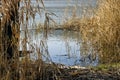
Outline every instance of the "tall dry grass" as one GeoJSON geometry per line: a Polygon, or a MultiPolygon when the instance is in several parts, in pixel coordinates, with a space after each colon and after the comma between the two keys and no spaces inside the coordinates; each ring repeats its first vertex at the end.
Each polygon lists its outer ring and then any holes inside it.
{"type": "MultiPolygon", "coordinates": [[[[31,51],[27,51],[27,44],[29,44],[29,42],[28,37],[29,39],[28,29],[30,25],[30,20],[33,20],[33,24],[34,24],[35,16],[36,13],[40,14],[40,5],[42,5],[44,10],[45,10],[45,8],[42,0],[36,0],[35,2],[36,6],[34,6],[33,8],[32,0],[5,0],[1,0],[2,4],[2,11],[3,17],[2,15],[2,20],[0,20],[1,23],[0,24],[1,25],[0,30],[0,67],[0,80],[48,80],[52,79],[53,80],[57,80],[58,77],[55,75],[59,72],[58,71],[57,67],[54,67],[55,65],[51,63],[52,64],[46,64],[42,59],[42,54],[45,55],[45,53],[42,53],[39,47],[34,47],[36,46],[31,45],[31,51]],[[31,61],[30,57],[28,53],[32,51],[33,50],[38,55],[38,59],[35,61],[31,61]],[[25,33],[24,37],[21,42],[23,43],[19,44],[20,38],[20,28],[21,26],[24,30],[24,34],[25,33]],[[22,45],[23,48],[22,51],[19,51],[19,45],[22,45]],[[24,58],[20,60],[19,58],[21,54],[24,58]],[[21,5],[19,7],[19,1],[20,1],[21,5]],[[35,9],[34,7],[35,7],[37,8],[35,9]]],[[[42,45],[45,45],[44,42],[43,42],[41,46],[42,47],[47,48],[42,45]]],[[[48,25],[47,23],[46,25],[48,25]]]]}
{"type": "Polygon", "coordinates": [[[100,17],[99,24],[100,24],[98,28],[97,27],[97,31],[96,35],[97,34],[99,38],[98,40],[101,48],[100,50],[101,52],[100,55],[101,53],[101,58],[104,63],[105,60],[106,64],[108,62],[120,62],[120,57],[119,59],[120,55],[120,15],[119,17],[120,13],[120,1],[118,0],[106,0],[102,2],[101,1],[100,8],[97,10],[96,15],[98,15],[100,17]]]}
{"type": "MultiPolygon", "coordinates": [[[[88,39],[92,41],[93,46],[97,47],[97,48],[99,55],[101,64],[102,63],[120,62],[120,58],[119,60],[120,54],[120,34],[119,36],[120,32],[120,9],[119,11],[120,7],[119,4],[120,4],[119,0],[106,0],[102,1],[103,0],[99,1],[99,6],[97,11],[96,9],[95,15],[96,16],[91,18],[92,24],[93,25],[88,25],[86,30],[88,31],[82,30],[85,31],[86,35],[91,35],[90,39],[89,37],[88,39]]],[[[84,32],[83,33],[84,35],[84,32]]]]}
{"type": "Polygon", "coordinates": [[[89,13],[86,9],[86,13],[84,13],[82,18],[74,18],[74,17],[67,21],[64,25],[65,28],[69,28],[73,30],[78,30],[79,28],[81,35],[82,41],[81,52],[84,54],[88,53],[92,51],[93,55],[99,54],[99,62],[102,63],[119,63],[120,61],[120,29],[120,1],[118,0],[98,0],[98,5],[94,8],[93,13],[95,14],[90,16],[86,15],[89,13]],[[92,46],[92,50],[91,48],[92,46]]]}

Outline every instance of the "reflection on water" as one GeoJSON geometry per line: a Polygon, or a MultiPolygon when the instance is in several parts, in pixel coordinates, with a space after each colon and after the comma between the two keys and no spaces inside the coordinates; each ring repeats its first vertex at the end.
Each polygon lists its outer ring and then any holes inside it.
{"type": "MultiPolygon", "coordinates": [[[[47,38],[47,40],[44,36],[44,32],[42,31],[38,33],[37,32],[36,30],[28,30],[27,35],[26,34],[28,43],[27,47],[28,50],[32,50],[35,51],[31,54],[31,59],[37,59],[38,57],[37,52],[40,51],[43,57],[43,59],[50,61],[52,60],[53,62],[60,63],[68,65],[80,65],[84,66],[91,65],[95,65],[98,63],[98,59],[96,58],[90,58],[94,55],[89,54],[87,55],[83,55],[81,51],[81,41],[79,32],[70,31],[66,31],[60,30],[49,31],[47,38]]],[[[36,14],[35,18],[35,22],[38,23],[44,23],[45,19],[45,17],[44,13],[46,12],[51,12],[56,14],[58,16],[50,16],[54,21],[60,24],[61,23],[67,18],[67,19],[72,16],[74,11],[78,17],[81,17],[84,12],[87,8],[95,8],[96,6],[96,1],[98,0],[43,0],[46,8],[45,12],[44,11],[40,14],[42,15],[36,14]]],[[[21,37],[20,43],[21,45],[25,37],[25,32],[23,31],[22,30],[24,30],[24,26],[21,26],[21,31],[20,37],[21,37]]],[[[34,27],[32,26],[30,27],[29,25],[28,29],[34,29],[34,27]]],[[[85,14],[91,15],[94,13],[92,12],[90,12],[88,13],[85,14]]],[[[35,4],[34,0],[32,2],[33,5],[35,5],[34,2],[35,4]]],[[[24,48],[20,47],[20,51],[21,50],[24,48]]],[[[29,22],[32,23],[32,21],[29,22]]]]}
{"type": "MultiPolygon", "coordinates": [[[[96,59],[92,61],[90,60],[91,56],[92,55],[82,55],[81,50],[80,52],[80,47],[81,43],[80,36],[79,32],[71,31],[55,30],[53,30],[49,31],[48,36],[47,40],[46,38],[45,40],[44,35],[42,31],[40,33],[36,33],[36,30],[29,30],[28,33],[29,34],[27,40],[28,38],[28,47],[27,45],[28,50],[32,48],[30,47],[33,46],[38,50],[39,48],[43,56],[43,58],[49,60],[49,61],[52,60],[53,62],[60,63],[68,65],[80,65],[84,66],[91,65],[96,65],[97,63],[97,59],[96,59]],[[44,46],[43,48],[43,44],[41,47],[41,44],[43,42],[44,46]]],[[[35,50],[34,49],[34,53],[31,54],[31,58],[34,59],[36,59],[38,57],[36,53],[38,52],[35,50]]],[[[21,31],[21,39],[24,38],[24,31],[21,31]]],[[[21,48],[22,50],[22,47],[21,48]]]]}

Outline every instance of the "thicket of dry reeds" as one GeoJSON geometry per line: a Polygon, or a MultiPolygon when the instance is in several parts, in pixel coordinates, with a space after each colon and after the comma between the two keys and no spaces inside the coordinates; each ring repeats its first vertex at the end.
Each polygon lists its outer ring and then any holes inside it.
{"type": "Polygon", "coordinates": [[[120,55],[120,15],[119,17],[120,13],[120,1],[118,0],[101,0],[100,4],[101,3],[99,6],[100,6],[97,11],[96,14],[100,19],[99,20],[98,28],[97,26],[96,29],[94,29],[93,33],[96,34],[95,39],[96,39],[98,44],[96,46],[99,44],[99,52],[101,60],[101,62],[110,63],[108,62],[112,62],[119,63],[120,61],[120,57],[119,59],[120,55]]]}
{"type": "Polygon", "coordinates": [[[93,10],[94,15],[90,17],[85,17],[88,15],[84,14],[82,15],[85,15],[81,18],[75,19],[77,18],[73,18],[68,21],[64,24],[64,27],[72,28],[74,29],[79,28],[80,30],[83,42],[83,47],[84,47],[88,48],[82,52],[85,52],[86,50],[91,51],[88,49],[92,49],[90,48],[91,47],[93,47],[92,53],[95,55],[94,53],[97,53],[99,56],[99,61],[102,63],[119,63],[120,61],[120,30],[120,1],[118,0],[98,0],[98,5],[95,10],[93,10]],[[89,45],[91,46],[89,47],[88,44],[89,45]]]}
{"type": "MultiPolygon", "coordinates": [[[[58,77],[54,74],[57,74],[58,69],[51,64],[50,65],[48,64],[46,65],[42,60],[42,54],[39,48],[37,47],[32,47],[31,50],[32,52],[32,50],[36,52],[38,56],[38,60],[34,61],[31,61],[29,55],[28,57],[28,52],[30,52],[30,51],[27,51],[28,37],[28,33],[27,29],[30,25],[30,20],[33,20],[34,23],[35,14],[37,13],[40,14],[41,12],[40,4],[41,5],[44,7],[41,9],[45,10],[44,5],[42,0],[36,0],[35,4],[34,6],[31,2],[31,0],[1,0],[2,4],[2,13],[0,14],[3,14],[2,17],[0,25],[1,25],[0,30],[0,80],[51,80],[49,79],[56,80],[57,78],[58,77]],[[21,41],[22,42],[21,44],[23,48],[22,51],[19,51],[20,32],[20,28],[21,26],[24,30],[25,33],[24,37],[25,36],[21,41]],[[18,58],[22,55],[23,56],[25,56],[25,58],[21,60],[18,58]],[[19,1],[21,1],[21,6],[19,5],[19,1]],[[34,8],[35,6],[36,8],[36,9],[34,8]]],[[[44,42],[40,43],[42,44],[41,47],[44,47],[44,42]]],[[[47,26],[48,24],[44,25],[47,26]]],[[[46,21],[47,23],[47,20],[46,21]]]]}
{"type": "MultiPolygon", "coordinates": [[[[25,37],[22,41],[23,48],[24,48],[22,53],[26,55],[27,55],[26,47],[27,39],[27,28],[29,25],[29,20],[31,17],[34,21],[35,15],[38,12],[40,15],[40,9],[34,10],[31,6],[31,0],[20,0],[21,1],[23,2],[24,6],[25,7],[21,7],[19,11],[19,22],[18,19],[18,6],[17,4],[19,0],[5,0],[1,0],[2,2],[2,6],[3,18],[0,24],[1,25],[0,30],[0,56],[0,80],[51,80],[59,80],[56,74],[60,73],[57,67],[53,67],[56,65],[52,64],[54,65],[45,64],[42,60],[41,53],[38,47],[34,48],[39,57],[37,61],[31,61],[29,58],[29,56],[26,56],[25,59],[20,61],[18,58],[19,58],[19,53],[18,49],[19,45],[19,36],[20,30],[19,32],[20,25],[21,23],[24,27],[25,25],[25,37]],[[11,50],[13,51],[8,51],[11,50]],[[10,55],[5,55],[8,54],[10,55]]],[[[94,16],[90,18],[83,17],[82,19],[76,19],[71,21],[69,25],[67,24],[64,26],[66,27],[80,29],[81,34],[83,42],[85,45],[89,44],[95,49],[92,51],[99,54],[100,62],[104,63],[113,62],[120,62],[120,15],[120,1],[118,0],[101,0],[101,1],[98,8],[95,13],[95,16],[94,16]]],[[[44,8],[44,6],[42,0],[36,0],[37,4],[37,8],[41,2],[44,8]]],[[[47,23],[45,26],[48,25],[47,23]]]]}

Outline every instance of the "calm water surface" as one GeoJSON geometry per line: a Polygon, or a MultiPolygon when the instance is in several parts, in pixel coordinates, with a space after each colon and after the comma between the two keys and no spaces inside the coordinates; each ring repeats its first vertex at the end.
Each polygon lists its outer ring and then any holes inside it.
{"type": "MultiPolygon", "coordinates": [[[[90,55],[82,55],[81,50],[80,52],[81,48],[81,43],[80,34],[79,32],[71,31],[55,30],[53,30],[49,31],[47,39],[44,37],[44,33],[42,31],[38,33],[36,33],[36,30],[29,30],[28,33],[29,34],[27,40],[28,40],[27,49],[29,50],[33,50],[33,53],[29,54],[31,55],[31,59],[35,60],[36,59],[38,58],[37,54],[40,49],[41,54],[42,53],[44,61],[45,60],[50,61],[52,60],[53,62],[69,65],[78,65],[85,66],[92,65],[94,65],[92,66],[97,65],[98,62],[97,57],[95,60],[91,60],[90,57],[90,55]],[[43,43],[44,45],[41,44],[43,43]],[[32,48],[34,47],[35,49],[32,48]]],[[[21,42],[24,38],[24,31],[21,31],[21,42]]],[[[22,46],[20,48],[22,51],[22,46]]]]}
{"type": "MultiPolygon", "coordinates": [[[[41,10],[41,14],[36,14],[35,18],[35,22],[38,23],[44,23],[45,17],[44,13],[47,12],[56,14],[56,16],[54,15],[50,15],[51,18],[56,22],[60,24],[61,23],[67,19],[71,18],[74,14],[75,15],[78,17],[81,17],[83,13],[84,14],[91,15],[94,13],[91,11],[85,13],[85,9],[86,11],[89,7],[91,9],[96,8],[97,4],[97,0],[43,0],[45,6],[45,10],[44,12],[41,8],[40,12],[41,10]]],[[[35,0],[32,0],[32,5],[36,6],[37,4],[36,5],[35,0]]],[[[21,4],[22,6],[22,3],[21,4]]]]}
{"type": "MultiPolygon", "coordinates": [[[[90,59],[90,55],[83,56],[81,51],[81,42],[80,33],[78,32],[72,31],[56,30],[52,30],[48,32],[48,35],[47,40],[44,36],[44,32],[42,31],[37,32],[36,30],[33,30],[33,27],[28,27],[29,29],[27,33],[28,44],[27,45],[27,49],[30,50],[32,49],[34,51],[31,55],[31,59],[37,59],[38,57],[37,53],[38,53],[39,50],[42,53],[43,57],[43,59],[48,60],[48,61],[51,60],[54,62],[63,64],[68,65],[79,65],[83,66],[94,65],[92,66],[97,65],[98,61],[97,58],[91,61],[90,59]],[[43,44],[44,42],[44,48],[43,46],[42,42],[43,44]],[[34,46],[34,50],[33,48],[34,46]]],[[[46,6],[46,11],[54,13],[58,16],[49,16],[52,17],[58,24],[62,23],[67,17],[67,19],[73,15],[73,12],[76,12],[76,15],[80,17],[83,13],[83,9],[90,7],[95,8],[97,4],[96,5],[96,0],[44,0],[45,8],[46,6]]],[[[36,14],[35,21],[37,23],[44,23],[45,18],[44,13],[44,12],[40,15],[36,14]]],[[[26,37],[25,36],[24,32],[25,34],[24,28],[21,28],[21,39],[20,44],[21,44],[22,44],[22,40],[26,37]]],[[[20,45],[20,51],[21,49],[22,51],[22,46],[20,45]]],[[[34,0],[33,0],[33,4],[34,4],[34,0]]]]}

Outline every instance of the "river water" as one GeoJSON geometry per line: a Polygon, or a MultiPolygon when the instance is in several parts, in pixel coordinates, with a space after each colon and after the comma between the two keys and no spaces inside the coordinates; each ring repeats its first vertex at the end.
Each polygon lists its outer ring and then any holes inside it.
{"type": "MultiPolygon", "coordinates": [[[[52,30],[48,31],[47,35],[48,33],[47,39],[44,35],[44,32],[40,30],[41,31],[37,31],[35,28],[34,30],[31,26],[31,29],[28,29],[27,34],[27,41],[28,39],[27,45],[27,49],[29,50],[33,50],[34,52],[30,54],[31,59],[35,60],[36,59],[38,58],[38,51],[40,51],[42,55],[44,60],[48,61],[52,61],[58,63],[68,65],[77,65],[86,66],[90,65],[94,66],[97,65],[98,61],[98,59],[91,60],[90,57],[92,55],[82,55],[81,48],[81,42],[80,33],[75,31],[57,30],[52,30]],[[44,48],[43,46],[44,43],[44,48]]],[[[47,12],[51,12],[56,14],[58,16],[51,16],[56,23],[57,21],[57,24],[60,24],[65,20],[73,16],[73,12],[75,12],[77,16],[81,17],[81,16],[83,13],[83,9],[90,7],[94,8],[95,6],[96,8],[96,0],[44,0],[44,2],[46,9],[47,12]]],[[[35,21],[37,24],[40,23],[44,23],[45,16],[42,13],[40,16],[37,14],[36,13],[35,21]]],[[[21,29],[21,33],[20,35],[21,39],[20,44],[21,44],[25,37],[25,33],[24,29],[21,29]]],[[[22,45],[20,45],[20,50],[23,50],[22,45]]],[[[34,1],[33,2],[34,4],[34,1]]]]}

